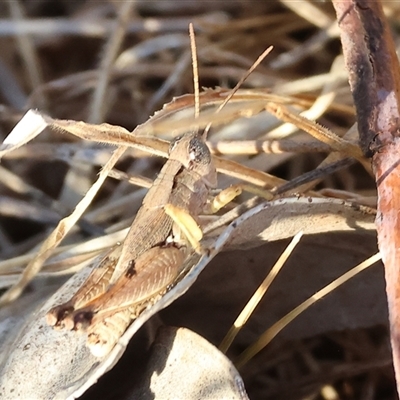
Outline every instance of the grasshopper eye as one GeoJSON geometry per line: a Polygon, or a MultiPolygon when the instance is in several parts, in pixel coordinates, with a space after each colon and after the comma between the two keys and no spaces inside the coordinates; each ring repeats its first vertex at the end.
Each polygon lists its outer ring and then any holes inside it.
{"type": "Polygon", "coordinates": [[[207,146],[201,139],[198,138],[194,138],[190,140],[188,150],[190,162],[192,163],[209,164],[211,161],[211,155],[208,147],[207,146]]]}

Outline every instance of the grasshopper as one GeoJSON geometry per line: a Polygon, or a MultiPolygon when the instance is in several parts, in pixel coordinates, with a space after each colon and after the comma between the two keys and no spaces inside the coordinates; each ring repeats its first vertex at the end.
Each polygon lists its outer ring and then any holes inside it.
{"type": "MultiPolygon", "coordinates": [[[[190,244],[195,251],[202,252],[199,242],[203,236],[198,224],[198,216],[206,210],[210,189],[217,187],[217,173],[209,150],[201,136],[196,133],[189,133],[172,141],[169,151],[169,157],[144,199],[142,204],[123,244],[112,249],[92,272],[77,293],[66,303],[51,309],[47,315],[47,323],[53,327],[88,331],[88,343],[94,354],[101,355],[110,349],[132,320],[144,309],[164,293],[177,277],[188,253],[190,244]]],[[[229,188],[219,194],[209,205],[210,211],[214,212],[239,193],[238,188],[229,188]],[[222,193],[229,197],[220,201],[222,193]]]]}

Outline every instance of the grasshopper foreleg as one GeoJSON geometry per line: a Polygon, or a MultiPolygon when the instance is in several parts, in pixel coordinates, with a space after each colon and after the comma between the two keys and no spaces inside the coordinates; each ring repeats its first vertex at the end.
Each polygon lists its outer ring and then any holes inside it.
{"type": "Polygon", "coordinates": [[[221,191],[218,195],[214,197],[209,205],[209,210],[211,214],[213,214],[217,212],[228,204],[241,194],[243,190],[241,185],[239,184],[237,185],[233,185],[221,191]]]}
{"type": "MultiPolygon", "coordinates": [[[[194,250],[199,254],[203,253],[200,242],[203,237],[202,231],[195,219],[190,214],[187,210],[167,203],[164,207],[165,212],[174,222],[183,234],[194,250]]],[[[242,189],[240,185],[235,185],[221,191],[211,202],[208,209],[209,213],[215,213],[225,206],[242,193],[242,189]]]]}

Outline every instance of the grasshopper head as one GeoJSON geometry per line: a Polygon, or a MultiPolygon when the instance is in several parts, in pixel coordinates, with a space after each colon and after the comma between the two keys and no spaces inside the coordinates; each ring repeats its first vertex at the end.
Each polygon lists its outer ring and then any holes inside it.
{"type": "Polygon", "coordinates": [[[180,162],[186,169],[195,173],[200,177],[208,187],[213,188],[217,187],[217,172],[209,149],[205,142],[196,134],[187,134],[183,136],[176,138],[171,142],[169,150],[169,158],[180,162]]]}

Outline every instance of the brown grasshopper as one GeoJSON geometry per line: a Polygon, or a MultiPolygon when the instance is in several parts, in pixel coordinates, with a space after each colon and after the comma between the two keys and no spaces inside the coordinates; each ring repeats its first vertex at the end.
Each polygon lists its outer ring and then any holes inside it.
{"type": "MultiPolygon", "coordinates": [[[[201,252],[199,241],[202,237],[202,233],[196,221],[206,208],[210,189],[217,186],[217,173],[209,149],[199,134],[189,133],[175,140],[170,144],[169,157],[152,186],[149,190],[122,246],[117,246],[106,255],[98,267],[94,269],[86,281],[70,301],[50,310],[47,316],[47,323],[55,327],[87,331],[89,344],[95,354],[100,355],[108,351],[133,319],[171,285],[179,273],[187,254],[189,242],[195,251],[201,252]]],[[[221,196],[217,196],[209,206],[213,212],[225,204],[219,204],[221,196]]],[[[222,203],[228,202],[239,193],[236,189],[227,188],[228,196],[222,203]]]]}

